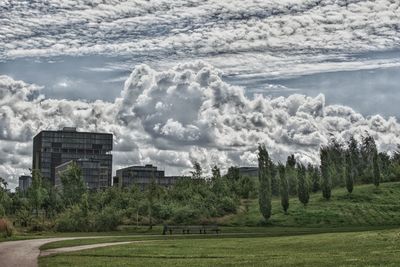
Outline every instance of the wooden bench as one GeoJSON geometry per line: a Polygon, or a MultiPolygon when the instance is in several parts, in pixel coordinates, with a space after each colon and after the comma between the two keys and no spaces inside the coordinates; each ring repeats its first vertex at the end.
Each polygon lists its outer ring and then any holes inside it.
{"type": "Polygon", "coordinates": [[[163,235],[167,234],[169,232],[170,235],[174,233],[191,234],[207,234],[207,232],[215,232],[215,234],[219,234],[220,230],[218,226],[219,225],[178,225],[176,226],[164,225],[163,230],[163,235]]]}

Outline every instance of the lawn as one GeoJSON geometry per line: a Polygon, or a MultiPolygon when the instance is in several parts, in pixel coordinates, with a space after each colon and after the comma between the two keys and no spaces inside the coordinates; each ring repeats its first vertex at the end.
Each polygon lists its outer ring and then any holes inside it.
{"type": "MultiPolygon", "coordinates": [[[[366,226],[399,225],[400,221],[400,183],[383,183],[377,188],[373,185],[364,185],[356,186],[352,194],[348,194],[345,188],[340,188],[332,190],[332,198],[328,201],[322,198],[321,192],[311,194],[309,204],[305,208],[296,197],[291,197],[288,214],[284,214],[281,207],[279,198],[273,198],[272,203],[272,215],[267,224],[277,226],[306,227],[330,227],[366,226]]],[[[218,223],[222,225],[239,226],[253,226],[265,224],[259,212],[258,200],[252,200],[247,211],[243,208],[237,214],[218,219],[218,223]]]]}
{"type": "Polygon", "coordinates": [[[177,266],[400,266],[400,229],[380,230],[359,232],[314,234],[278,237],[252,237],[242,238],[236,237],[193,239],[159,240],[150,240],[137,243],[88,250],[40,258],[39,263],[41,267],[48,266],[177,266]]]}

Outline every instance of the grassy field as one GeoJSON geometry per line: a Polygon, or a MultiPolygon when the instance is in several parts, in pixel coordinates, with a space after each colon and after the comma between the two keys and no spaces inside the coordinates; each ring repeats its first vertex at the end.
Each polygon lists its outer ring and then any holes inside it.
{"type": "MultiPolygon", "coordinates": [[[[373,185],[366,185],[356,186],[352,194],[348,194],[345,188],[333,189],[331,201],[327,201],[322,198],[321,193],[311,194],[309,203],[306,208],[300,203],[296,197],[290,198],[290,205],[288,214],[284,214],[281,208],[279,197],[272,200],[273,212],[268,224],[276,226],[309,227],[328,227],[369,226],[392,225],[399,225],[400,221],[400,183],[387,183],[381,184],[378,189],[373,185]]],[[[223,225],[238,226],[253,226],[266,224],[263,221],[259,211],[258,200],[252,200],[247,211],[244,209],[236,214],[218,219],[219,224],[223,225]]]]}
{"type": "Polygon", "coordinates": [[[316,234],[296,236],[276,237],[265,237],[194,239],[160,240],[151,240],[129,244],[88,250],[40,258],[39,263],[41,267],[48,266],[400,266],[400,260],[398,256],[400,250],[400,229],[361,232],[316,234]]]}
{"type": "MultiPolygon", "coordinates": [[[[377,189],[372,185],[366,185],[356,186],[353,193],[350,196],[344,188],[332,190],[332,200],[328,201],[323,199],[320,192],[311,195],[309,204],[305,207],[298,201],[297,197],[291,197],[289,210],[288,214],[284,214],[281,208],[279,198],[274,198],[272,202],[273,209],[272,216],[266,224],[260,214],[257,199],[251,200],[247,211],[243,205],[238,213],[215,219],[222,228],[222,232],[227,233],[250,233],[259,232],[266,233],[267,236],[278,235],[283,235],[288,232],[291,234],[304,232],[330,232],[335,231],[331,228],[338,228],[342,231],[354,229],[355,231],[367,229],[376,229],[376,227],[396,227],[400,222],[400,183],[384,183],[377,189]],[[265,226],[271,226],[276,227],[273,229],[266,229],[265,226]],[[278,229],[283,226],[283,230],[278,229]],[[315,228],[323,228],[318,230],[315,228]]],[[[150,232],[147,226],[143,226],[138,228],[134,226],[122,226],[119,231],[96,233],[98,232],[80,233],[56,233],[52,232],[34,233],[18,233],[10,239],[5,239],[0,236],[0,241],[15,240],[46,237],[92,236],[121,236],[143,234],[155,234],[157,235],[162,233],[162,226],[155,226],[150,232]]]]}

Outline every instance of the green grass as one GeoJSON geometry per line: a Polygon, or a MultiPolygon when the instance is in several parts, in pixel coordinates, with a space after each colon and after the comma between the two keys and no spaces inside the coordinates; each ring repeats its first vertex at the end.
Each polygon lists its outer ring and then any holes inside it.
{"type": "Polygon", "coordinates": [[[391,229],[395,227],[392,226],[378,226],[374,227],[345,227],[335,228],[329,227],[321,228],[323,227],[315,228],[293,227],[221,227],[222,233],[219,235],[212,234],[186,235],[138,235],[110,236],[97,236],[97,238],[86,238],[67,240],[57,241],[45,244],[39,249],[44,250],[65,247],[69,247],[93,244],[114,242],[146,240],[161,240],[192,239],[229,238],[238,237],[242,238],[253,237],[269,237],[288,236],[305,235],[323,233],[333,233],[352,232],[357,231],[357,232],[373,230],[391,229]]]}
{"type": "MultiPolygon", "coordinates": [[[[273,209],[272,215],[267,224],[278,226],[307,227],[330,227],[367,226],[394,225],[399,225],[400,221],[400,183],[385,183],[380,185],[377,190],[374,185],[366,185],[356,186],[352,194],[348,194],[344,188],[336,189],[332,191],[332,196],[331,200],[327,201],[323,199],[321,193],[311,194],[309,204],[305,208],[296,197],[290,198],[290,205],[288,214],[284,214],[281,207],[279,198],[274,198],[272,202],[273,209]]],[[[266,224],[260,214],[257,199],[251,201],[248,212],[242,210],[235,215],[219,219],[219,223],[223,225],[238,226],[253,226],[266,224]]]]}
{"type": "Polygon", "coordinates": [[[51,266],[166,266],[400,266],[400,260],[398,256],[400,249],[400,231],[396,230],[381,230],[362,232],[318,234],[296,236],[276,237],[221,238],[201,239],[156,240],[81,251],[40,258],[39,263],[40,267],[51,266]]]}

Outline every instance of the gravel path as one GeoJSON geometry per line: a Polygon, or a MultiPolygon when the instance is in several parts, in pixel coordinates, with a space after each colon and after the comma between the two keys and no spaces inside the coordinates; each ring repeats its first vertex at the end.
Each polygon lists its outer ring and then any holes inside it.
{"type": "Polygon", "coordinates": [[[0,242],[0,267],[34,267],[38,266],[37,259],[40,253],[39,247],[47,243],[57,241],[72,239],[75,238],[49,238],[45,239],[37,239],[14,241],[4,242],[0,242]]]}
{"type": "Polygon", "coordinates": [[[68,252],[78,251],[87,249],[104,247],[109,246],[127,244],[137,242],[141,242],[139,241],[126,241],[122,242],[117,242],[103,243],[86,245],[69,247],[65,247],[53,249],[46,250],[41,252],[40,255],[41,256],[46,256],[59,253],[68,252]]]}
{"type": "Polygon", "coordinates": [[[39,248],[46,243],[65,240],[77,239],[96,238],[100,238],[104,236],[93,237],[74,237],[56,238],[36,239],[13,241],[4,242],[0,242],[0,267],[38,267],[38,256],[45,256],[57,253],[67,252],[106,246],[114,245],[131,243],[136,241],[119,242],[95,244],[61,248],[53,249],[44,251],[41,253],[39,248]]]}

